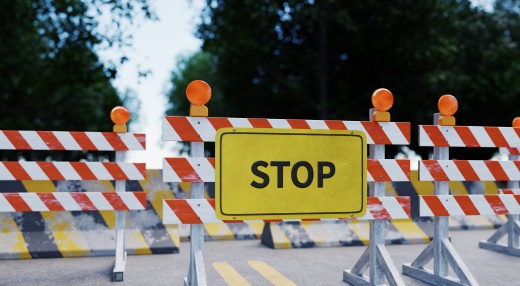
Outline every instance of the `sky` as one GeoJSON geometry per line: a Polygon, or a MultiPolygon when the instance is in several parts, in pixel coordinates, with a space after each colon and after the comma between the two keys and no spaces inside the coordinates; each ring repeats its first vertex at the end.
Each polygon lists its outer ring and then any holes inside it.
{"type": "MultiPolygon", "coordinates": [[[[176,59],[180,56],[190,55],[200,49],[201,41],[194,36],[195,27],[204,1],[196,0],[191,1],[185,0],[150,0],[150,5],[157,15],[160,21],[144,21],[134,28],[135,30],[132,49],[125,49],[126,54],[130,60],[118,69],[118,76],[113,82],[114,86],[122,92],[129,88],[134,90],[141,104],[138,114],[138,120],[129,126],[129,132],[136,133],[146,133],[147,138],[146,142],[147,146],[147,151],[128,151],[127,156],[127,162],[146,162],[147,169],[162,169],[162,158],[178,156],[174,150],[176,142],[162,142],[162,119],[168,103],[165,95],[171,87],[170,79],[172,71],[176,68],[176,59]],[[138,70],[149,70],[152,72],[146,78],[138,77],[138,70]]],[[[116,50],[100,51],[101,60],[117,59],[120,54],[116,50]]]]}

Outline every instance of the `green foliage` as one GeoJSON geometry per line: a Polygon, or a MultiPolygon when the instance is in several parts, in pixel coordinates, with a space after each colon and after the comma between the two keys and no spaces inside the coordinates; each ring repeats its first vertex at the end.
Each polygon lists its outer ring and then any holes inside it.
{"type": "MultiPolygon", "coordinates": [[[[145,0],[114,0],[110,1],[92,0],[53,0],[49,1],[37,0],[0,1],[0,71],[0,129],[6,130],[101,131],[111,131],[113,124],[110,119],[110,112],[113,107],[121,105],[122,101],[117,92],[111,84],[111,79],[116,78],[117,64],[105,65],[101,63],[95,49],[101,46],[126,45],[131,43],[129,37],[119,25],[140,15],[151,18],[150,12],[145,0]],[[110,9],[112,21],[105,28],[111,32],[103,33],[98,22],[102,9],[110,9]]],[[[47,157],[50,153],[36,152],[25,153],[1,152],[0,159],[14,159],[23,156],[31,160],[41,160],[47,157]]],[[[86,156],[85,154],[68,154],[67,158],[78,158],[86,156]]],[[[53,159],[62,159],[61,155],[53,154],[53,159]]]]}
{"type": "MultiPolygon", "coordinates": [[[[490,13],[466,0],[433,0],[429,1],[397,0],[383,1],[375,0],[353,1],[311,0],[262,1],[250,0],[211,0],[203,12],[197,36],[203,40],[202,50],[215,58],[215,84],[222,93],[225,110],[209,110],[212,116],[359,120],[368,120],[371,93],[378,88],[385,87],[392,91],[395,101],[391,111],[392,121],[406,121],[412,124],[412,147],[426,157],[431,148],[422,150],[417,147],[416,125],[431,124],[433,113],[437,112],[437,99],[444,94],[452,94],[459,100],[459,111],[455,114],[458,125],[511,126],[512,119],[519,115],[520,63],[519,0],[498,0],[490,13]]],[[[464,148],[451,151],[452,156],[470,159],[475,156],[489,156],[494,150],[484,151],[464,148]]],[[[187,66],[179,74],[197,71],[187,66]]],[[[203,71],[198,77],[203,79],[206,75],[203,71]]]]}

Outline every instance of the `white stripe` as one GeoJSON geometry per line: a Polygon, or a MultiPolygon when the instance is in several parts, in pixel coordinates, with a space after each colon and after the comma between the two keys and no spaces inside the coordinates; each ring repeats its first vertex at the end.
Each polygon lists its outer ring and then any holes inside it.
{"type": "Polygon", "coordinates": [[[372,139],[371,134],[369,134],[361,123],[360,121],[343,121],[347,129],[347,130],[360,131],[364,132],[366,135],[367,140],[367,144],[377,144],[377,140],[378,142],[380,138],[373,138],[372,139]]]}
{"type": "Polygon", "coordinates": [[[81,208],[78,204],[72,197],[70,193],[66,192],[55,192],[54,195],[57,201],[62,205],[65,210],[70,211],[79,211],[82,209],[81,208]]]}
{"type": "Polygon", "coordinates": [[[54,165],[65,179],[68,180],[83,180],[80,176],[71,165],[69,162],[53,162],[54,165]]]}
{"type": "Polygon", "coordinates": [[[0,180],[15,180],[15,178],[5,166],[4,163],[0,162],[0,180]]]}
{"type": "Polygon", "coordinates": [[[163,199],[163,211],[162,215],[163,219],[163,224],[182,224],[180,220],[175,214],[173,210],[172,211],[170,207],[163,199]]]}
{"type": "Polygon", "coordinates": [[[429,171],[424,164],[422,160],[419,161],[418,176],[418,180],[421,181],[434,181],[433,177],[430,173],[429,171]]]}
{"type": "Polygon", "coordinates": [[[201,139],[205,142],[214,142],[215,140],[216,130],[206,117],[185,117],[200,136],[201,139]]]}
{"type": "Polygon", "coordinates": [[[434,216],[434,215],[428,204],[425,201],[422,196],[419,196],[419,208],[420,216],[423,217],[434,216]]]}
{"type": "Polygon", "coordinates": [[[451,216],[460,215],[464,216],[465,214],[458,202],[455,200],[453,196],[449,195],[439,195],[438,197],[449,214],[451,216]]]}
{"type": "Polygon", "coordinates": [[[371,174],[369,173],[371,172],[367,172],[367,182],[374,182],[374,180],[371,174]]]}
{"type": "Polygon", "coordinates": [[[369,209],[368,207],[364,216],[356,218],[359,220],[374,220],[374,218],[372,214],[369,209]]]}
{"type": "Polygon", "coordinates": [[[513,127],[499,127],[499,129],[507,142],[508,142],[509,146],[515,147],[516,146],[520,146],[520,139],[513,127]]]}
{"type": "Polygon", "coordinates": [[[273,128],[279,128],[292,129],[291,125],[290,125],[286,119],[268,119],[269,122],[273,128]]]}
{"type": "Polygon", "coordinates": [[[53,131],[54,136],[57,138],[60,143],[65,149],[66,150],[82,150],[81,146],[80,146],[71,134],[70,132],[57,131],[53,131]]]}
{"type": "Polygon", "coordinates": [[[146,204],[144,207],[141,203],[137,198],[134,193],[125,193],[121,192],[119,193],[118,193],[121,199],[126,205],[129,210],[142,210],[146,209],[146,204]]]}
{"type": "Polygon", "coordinates": [[[493,210],[489,204],[489,202],[485,199],[484,195],[468,195],[468,196],[475,206],[480,214],[481,215],[494,215],[496,214],[493,210]]]}
{"type": "Polygon", "coordinates": [[[99,210],[114,210],[114,208],[103,195],[101,192],[85,192],[85,193],[92,202],[98,211],[99,210]]]}
{"type": "Polygon", "coordinates": [[[186,200],[190,206],[203,222],[204,223],[218,223],[223,221],[221,220],[216,217],[216,213],[214,209],[212,207],[207,200],[203,199],[188,199],[190,200],[186,200]]]}
{"type": "Polygon", "coordinates": [[[0,131],[0,150],[14,150],[16,149],[14,146],[8,139],[5,135],[3,131],[0,131]]]}
{"type": "Polygon", "coordinates": [[[321,120],[306,120],[307,124],[309,125],[311,129],[324,130],[329,130],[329,128],[326,124],[325,121],[321,120]]]}
{"type": "Polygon", "coordinates": [[[433,142],[430,138],[422,125],[420,125],[419,128],[419,146],[434,146],[433,142]]]}
{"type": "Polygon", "coordinates": [[[48,207],[46,206],[36,193],[20,193],[20,195],[23,199],[26,204],[30,207],[32,211],[49,211],[48,207]]]}
{"type": "Polygon", "coordinates": [[[141,144],[137,139],[135,135],[136,134],[128,133],[118,133],[120,138],[128,149],[131,150],[145,150],[141,144]]]}
{"type": "Polygon", "coordinates": [[[36,132],[37,131],[19,131],[22,136],[29,145],[33,150],[49,150],[49,148],[41,138],[36,132]]]}
{"type": "Polygon", "coordinates": [[[120,178],[114,178],[114,177],[106,168],[102,163],[103,162],[86,162],[87,167],[89,168],[92,173],[93,173],[97,180],[116,180],[120,178]]]}
{"type": "Polygon", "coordinates": [[[163,182],[182,182],[180,178],[170,165],[166,160],[166,158],[163,158],[163,182]]]}
{"type": "Polygon", "coordinates": [[[509,148],[501,147],[499,149],[499,154],[504,155],[509,155],[510,153],[509,148]]]}
{"type": "Polygon", "coordinates": [[[508,210],[509,214],[520,214],[520,205],[515,198],[514,195],[500,195],[500,197],[502,201],[508,210]]]}
{"type": "Polygon", "coordinates": [[[36,162],[28,161],[19,161],[19,162],[22,167],[31,178],[31,180],[49,180],[48,176],[47,176],[36,162]]]}
{"type": "Polygon", "coordinates": [[[399,165],[396,160],[390,159],[381,159],[383,160],[379,160],[379,161],[392,181],[396,182],[405,181],[409,181],[409,180],[404,172],[399,165]]]}
{"type": "Polygon", "coordinates": [[[189,163],[196,172],[203,182],[215,182],[215,168],[211,165],[207,159],[203,158],[188,158],[189,163]]]}
{"type": "Polygon", "coordinates": [[[488,134],[482,126],[468,126],[468,127],[473,135],[480,146],[481,147],[496,147],[492,140],[488,134]]]}
{"type": "Polygon", "coordinates": [[[454,127],[452,126],[438,126],[439,130],[439,132],[443,135],[447,142],[449,146],[456,147],[464,147],[465,145],[458,133],[456,132],[454,127]]]}
{"type": "Polygon", "coordinates": [[[228,118],[229,121],[233,127],[242,128],[251,128],[253,127],[251,123],[248,119],[244,118],[228,118]]]}
{"type": "Polygon", "coordinates": [[[495,181],[494,177],[487,166],[484,162],[483,160],[470,160],[468,161],[472,167],[479,178],[480,181],[495,181]]]}
{"type": "Polygon", "coordinates": [[[409,217],[404,210],[397,200],[393,197],[382,197],[380,198],[379,198],[382,204],[390,215],[392,219],[404,219],[409,218],[409,217]]]}
{"type": "Polygon", "coordinates": [[[0,193],[0,212],[15,212],[15,210],[7,200],[4,196],[4,195],[0,193]]]}
{"type": "Polygon", "coordinates": [[[165,141],[182,141],[180,137],[165,117],[163,115],[162,122],[162,140],[165,141]]]}
{"type": "Polygon", "coordinates": [[[136,165],[133,164],[135,163],[118,163],[118,165],[128,178],[128,180],[145,180],[145,178],[139,171],[139,170],[136,165]]]}
{"type": "Polygon", "coordinates": [[[509,181],[519,181],[520,179],[520,172],[518,169],[518,168],[513,161],[499,161],[500,165],[503,167],[504,171],[508,177],[509,179],[509,181]]]}
{"type": "Polygon", "coordinates": [[[438,163],[441,167],[448,177],[449,182],[450,181],[466,181],[466,180],[458,168],[452,160],[438,160],[438,163]]]}
{"type": "Polygon", "coordinates": [[[379,123],[382,128],[387,136],[389,138],[393,145],[408,145],[409,143],[404,135],[395,122],[381,122],[379,123]]]}
{"type": "Polygon", "coordinates": [[[92,142],[99,151],[113,151],[114,149],[103,135],[101,132],[84,132],[87,136],[92,142]]]}

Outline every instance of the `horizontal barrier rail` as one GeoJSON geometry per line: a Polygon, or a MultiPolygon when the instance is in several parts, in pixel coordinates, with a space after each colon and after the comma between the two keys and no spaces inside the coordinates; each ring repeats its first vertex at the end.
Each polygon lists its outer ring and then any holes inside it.
{"type": "MultiPolygon", "coordinates": [[[[215,182],[215,158],[165,158],[163,161],[163,177],[164,182],[215,182]]],[[[369,159],[367,162],[367,181],[371,182],[402,181],[410,181],[410,160],[380,159],[369,159]]]]}
{"type": "Polygon", "coordinates": [[[312,129],[333,130],[358,130],[367,133],[367,144],[377,144],[410,145],[410,122],[386,122],[323,120],[271,119],[247,118],[194,117],[170,116],[165,116],[163,119],[163,128],[162,132],[164,141],[203,142],[214,142],[217,129],[228,127],[260,128],[312,129]]]}
{"type": "Polygon", "coordinates": [[[141,163],[100,162],[42,162],[20,161],[16,162],[0,162],[0,180],[144,180],[146,175],[146,163],[141,163]]]}
{"type": "Polygon", "coordinates": [[[520,146],[520,129],[511,127],[497,127],[475,126],[453,126],[431,125],[419,125],[419,145],[429,147],[515,147],[520,146]]]}
{"type": "MultiPolygon", "coordinates": [[[[217,223],[238,223],[245,222],[242,220],[224,221],[217,218],[215,211],[215,199],[189,199],[187,200],[177,199],[171,200],[163,200],[163,224],[194,224],[217,223]]],[[[252,221],[278,222],[293,221],[314,221],[347,220],[377,220],[400,219],[406,219],[410,218],[410,197],[367,197],[367,212],[363,217],[355,218],[319,219],[290,219],[268,220],[249,220],[252,221]]]]}
{"type": "Polygon", "coordinates": [[[419,162],[419,180],[424,181],[511,181],[520,180],[520,161],[503,161],[481,160],[424,160],[419,162]]]}
{"type": "Polygon", "coordinates": [[[0,212],[29,212],[52,211],[92,211],[115,210],[146,210],[146,192],[121,192],[117,193],[111,192],[50,192],[48,193],[0,193],[0,212]]]}
{"type": "Polygon", "coordinates": [[[145,134],[120,133],[102,132],[78,132],[56,131],[28,131],[6,130],[0,130],[0,144],[2,150],[65,150],[76,151],[80,150],[89,151],[117,151],[140,150],[146,150],[145,142],[146,138],[145,134]]]}
{"type": "Polygon", "coordinates": [[[504,195],[443,195],[419,196],[420,200],[420,216],[450,216],[461,215],[465,216],[476,215],[493,215],[516,214],[520,214],[520,195],[502,194],[504,195]]]}

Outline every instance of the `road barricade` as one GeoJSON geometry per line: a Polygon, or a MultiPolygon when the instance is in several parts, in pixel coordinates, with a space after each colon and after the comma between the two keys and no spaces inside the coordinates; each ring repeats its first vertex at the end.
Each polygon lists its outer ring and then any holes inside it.
{"type": "Polygon", "coordinates": [[[420,216],[435,216],[435,235],[433,240],[417,258],[410,264],[403,264],[403,274],[436,285],[479,285],[449,240],[449,216],[492,215],[502,215],[518,210],[518,203],[512,195],[449,195],[449,181],[508,181],[520,179],[519,167],[513,162],[474,160],[449,160],[449,147],[511,147],[520,145],[519,133],[512,128],[505,127],[455,126],[455,119],[452,115],[457,111],[458,103],[452,95],[444,95],[439,100],[439,113],[434,114],[434,125],[419,125],[419,146],[434,147],[433,160],[424,160],[419,162],[419,181],[434,181],[435,188],[433,196],[420,196],[420,216]],[[425,264],[433,260],[434,267],[433,271],[425,268],[425,264]],[[457,277],[449,276],[449,265],[457,277]]]}
{"type": "MultiPolygon", "coordinates": [[[[30,214],[45,212],[47,216],[52,216],[54,212],[73,211],[115,211],[116,217],[115,258],[115,265],[112,274],[113,281],[122,281],[126,259],[125,238],[126,214],[127,210],[146,210],[146,193],[140,192],[125,192],[125,184],[127,180],[145,180],[145,163],[123,163],[126,150],[145,150],[145,135],[126,133],[126,123],[130,117],[128,111],[122,107],[117,107],[112,110],[111,117],[115,124],[114,133],[104,132],[73,132],[51,131],[0,131],[0,148],[4,150],[71,150],[94,151],[116,151],[116,162],[32,162],[28,161],[8,162],[0,162],[0,180],[11,181],[94,180],[115,180],[115,193],[95,192],[49,192],[25,193],[5,192],[0,193],[0,212],[9,213],[15,213],[12,219],[21,220],[28,224],[34,223],[30,214]]],[[[23,249],[24,245],[17,245],[16,248],[23,249]]],[[[46,235],[42,231],[40,235],[46,235]]]]}

